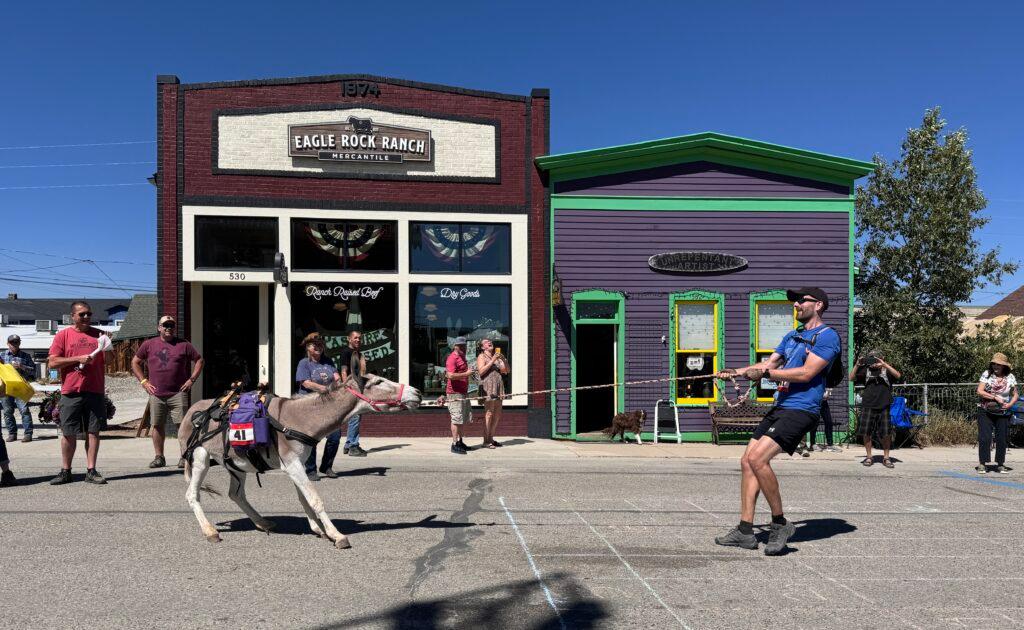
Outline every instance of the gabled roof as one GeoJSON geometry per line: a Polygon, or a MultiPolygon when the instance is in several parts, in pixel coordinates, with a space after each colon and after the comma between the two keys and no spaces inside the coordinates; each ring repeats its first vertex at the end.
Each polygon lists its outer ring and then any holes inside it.
{"type": "Polygon", "coordinates": [[[569,179],[634,170],[684,162],[705,161],[732,165],[833,183],[851,183],[875,170],[872,163],[712,132],[704,132],[670,138],[570,153],[542,156],[534,159],[539,169],[550,172],[559,179],[569,179]]]}
{"type": "Polygon", "coordinates": [[[113,337],[114,341],[119,341],[131,339],[155,337],[157,335],[158,307],[157,296],[153,294],[135,294],[132,299],[130,307],[120,328],[113,337]]]}
{"type": "Polygon", "coordinates": [[[996,317],[1005,315],[1010,316],[1024,316],[1024,286],[1022,286],[1007,295],[1001,300],[977,316],[976,319],[983,320],[992,319],[996,317]]]}

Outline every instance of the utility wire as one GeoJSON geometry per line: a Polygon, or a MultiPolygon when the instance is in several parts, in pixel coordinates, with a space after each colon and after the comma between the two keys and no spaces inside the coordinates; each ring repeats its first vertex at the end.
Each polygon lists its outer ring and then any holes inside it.
{"type": "Polygon", "coordinates": [[[120,287],[117,282],[112,279],[95,261],[89,260],[88,262],[92,264],[100,273],[121,290],[130,297],[132,294],[128,291],[120,287]]]}
{"type": "Polygon", "coordinates": [[[125,291],[128,289],[139,292],[146,293],[154,292],[152,288],[136,287],[114,287],[107,285],[83,283],[68,283],[52,281],[34,280],[23,279],[4,276],[0,276],[0,281],[5,281],[18,283],[35,284],[53,286],[99,289],[113,291],[125,291]]]}
{"type": "MultiPolygon", "coordinates": [[[[70,274],[58,271],[51,271],[51,273],[73,280],[83,280],[87,282],[95,282],[95,279],[87,277],[70,274]]],[[[13,260],[17,262],[31,266],[33,264],[22,259],[0,251],[0,256],[13,260]]],[[[32,280],[46,280],[37,276],[28,276],[21,274],[16,277],[32,280]]],[[[75,265],[83,263],[85,260],[75,259],[71,259],[74,261],[66,265],[75,265]]],[[[0,272],[14,275],[17,271],[0,272]]],[[[143,283],[134,283],[137,284],[145,284],[143,283]]]]}
{"type": "Polygon", "coordinates": [[[78,188],[111,187],[144,186],[149,186],[149,182],[141,182],[139,183],[115,183],[93,184],[52,185],[38,186],[24,186],[0,187],[0,190],[36,190],[55,189],[78,188]]]}
{"type": "Polygon", "coordinates": [[[155,164],[155,161],[148,161],[111,162],[95,163],[77,163],[55,164],[25,165],[10,165],[0,166],[0,169],[14,169],[37,168],[77,167],[111,166],[128,165],[155,164]]]}
{"type": "MultiPolygon", "coordinates": [[[[22,254],[55,258],[59,258],[81,262],[94,262],[106,264],[121,264],[132,265],[155,266],[155,263],[136,261],[97,260],[93,259],[86,259],[54,254],[13,249],[0,247],[0,252],[6,252],[22,254]]],[[[7,256],[24,264],[31,264],[19,259],[7,256]]]]}
{"type": "Polygon", "coordinates": [[[55,148],[86,147],[107,146],[146,144],[154,144],[156,140],[148,140],[146,141],[125,141],[113,142],[93,143],[71,144],[42,145],[26,146],[14,146],[0,147],[0,150],[29,150],[55,148]]]}

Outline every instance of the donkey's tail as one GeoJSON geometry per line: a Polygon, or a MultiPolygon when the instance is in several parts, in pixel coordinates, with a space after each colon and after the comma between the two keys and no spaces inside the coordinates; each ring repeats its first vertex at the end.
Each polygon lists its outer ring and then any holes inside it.
{"type": "MultiPolygon", "coordinates": [[[[186,483],[190,483],[192,475],[192,465],[191,461],[186,460],[184,468],[184,476],[186,483]]],[[[222,494],[207,484],[202,484],[199,489],[199,490],[215,496],[222,496],[222,494]]]]}

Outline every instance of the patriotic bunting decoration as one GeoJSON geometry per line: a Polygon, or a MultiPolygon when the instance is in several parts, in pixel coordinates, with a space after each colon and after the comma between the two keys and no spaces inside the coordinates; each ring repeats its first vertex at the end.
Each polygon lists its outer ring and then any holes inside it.
{"type": "Polygon", "coordinates": [[[461,234],[457,225],[438,225],[434,226],[425,226],[421,228],[427,244],[432,254],[441,260],[447,262],[456,260],[461,246],[463,258],[475,258],[488,249],[496,241],[496,234],[494,226],[482,225],[463,225],[461,234]]]}
{"type": "Polygon", "coordinates": [[[310,239],[318,248],[343,260],[347,257],[350,261],[361,261],[368,256],[370,250],[384,233],[386,228],[380,225],[372,224],[363,225],[355,224],[347,224],[347,239],[344,224],[306,223],[305,228],[310,239]]]}

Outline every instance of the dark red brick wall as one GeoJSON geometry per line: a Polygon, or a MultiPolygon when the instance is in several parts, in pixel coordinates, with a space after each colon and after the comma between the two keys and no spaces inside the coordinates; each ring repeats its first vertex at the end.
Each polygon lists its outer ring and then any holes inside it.
{"type": "MultiPolygon", "coordinates": [[[[396,414],[365,414],[361,416],[360,435],[364,437],[450,437],[450,418],[445,410],[438,409],[429,411],[407,412],[396,414]]],[[[523,436],[527,434],[527,411],[521,409],[505,410],[497,431],[497,436],[523,436]]],[[[481,437],[484,424],[483,408],[474,408],[473,413],[474,422],[464,425],[464,435],[468,437],[481,437]]]]}
{"type": "MultiPolygon", "coordinates": [[[[159,160],[162,182],[158,205],[158,281],[161,312],[175,315],[189,332],[186,286],[179,282],[178,207],[191,198],[215,199],[219,203],[259,201],[287,206],[291,202],[378,202],[398,204],[479,205],[483,212],[494,206],[524,208],[529,213],[530,323],[529,390],[548,388],[548,323],[547,203],[544,184],[532,160],[548,152],[547,94],[515,100],[380,82],[381,97],[342,97],[341,81],[282,84],[205,87],[160,83],[158,87],[159,130],[159,160]],[[493,119],[500,124],[499,183],[427,182],[287,177],[263,175],[214,174],[211,143],[215,110],[345,105],[372,105],[452,116],[493,119]],[[178,153],[179,129],[182,133],[182,152],[178,153]]],[[[367,435],[420,436],[449,435],[448,415],[440,409],[381,417],[367,417],[362,430],[367,435]]],[[[527,409],[506,410],[500,432],[504,435],[526,435],[527,409]]],[[[529,401],[535,413],[548,407],[548,396],[538,394],[529,401]]],[[[470,427],[470,435],[476,435],[482,428],[482,421],[470,427]]]]}

